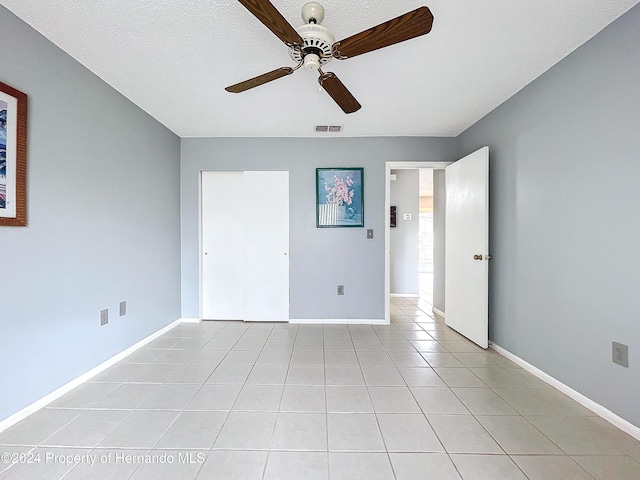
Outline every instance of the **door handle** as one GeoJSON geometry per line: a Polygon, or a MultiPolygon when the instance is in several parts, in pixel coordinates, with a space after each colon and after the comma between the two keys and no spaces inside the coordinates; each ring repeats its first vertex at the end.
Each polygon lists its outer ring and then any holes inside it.
{"type": "Polygon", "coordinates": [[[473,259],[476,260],[481,260],[483,259],[483,255],[479,254],[477,254],[473,256],[473,259]]]}

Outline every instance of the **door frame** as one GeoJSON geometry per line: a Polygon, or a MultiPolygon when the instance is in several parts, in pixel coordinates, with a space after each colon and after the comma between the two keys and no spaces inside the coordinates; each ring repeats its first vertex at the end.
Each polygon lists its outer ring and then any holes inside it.
{"type": "Polygon", "coordinates": [[[203,233],[202,219],[203,215],[202,194],[202,185],[203,173],[206,171],[216,171],[214,170],[200,170],[198,174],[198,298],[198,313],[199,317],[197,321],[201,322],[203,318],[203,241],[202,237],[203,233]]]}
{"type": "Polygon", "coordinates": [[[453,162],[449,161],[386,161],[385,184],[385,249],[384,249],[385,263],[385,323],[390,324],[390,296],[391,294],[390,281],[391,274],[390,269],[390,210],[391,203],[390,199],[391,177],[391,170],[422,169],[426,169],[443,170],[453,162]]]}

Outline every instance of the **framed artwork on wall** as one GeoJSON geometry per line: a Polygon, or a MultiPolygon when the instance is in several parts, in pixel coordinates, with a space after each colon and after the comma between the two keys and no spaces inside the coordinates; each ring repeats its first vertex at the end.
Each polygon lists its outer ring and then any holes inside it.
{"type": "Polygon", "coordinates": [[[27,123],[27,95],[5,84],[0,81],[0,226],[26,226],[26,145],[27,123]]]}
{"type": "Polygon", "coordinates": [[[363,168],[316,168],[316,224],[318,228],[345,227],[364,227],[364,204],[363,181],[363,168]]]}

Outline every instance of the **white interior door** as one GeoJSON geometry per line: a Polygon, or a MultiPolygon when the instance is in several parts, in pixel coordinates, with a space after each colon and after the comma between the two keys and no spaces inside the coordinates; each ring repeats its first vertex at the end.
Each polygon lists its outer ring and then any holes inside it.
{"type": "Polygon", "coordinates": [[[201,198],[202,258],[202,318],[210,320],[240,320],[244,318],[243,255],[244,222],[242,212],[242,205],[236,209],[237,201],[230,200],[241,198],[244,177],[242,172],[202,172],[201,198]]]}
{"type": "Polygon", "coordinates": [[[244,274],[244,321],[289,321],[289,171],[246,171],[244,175],[244,274]]]}
{"type": "Polygon", "coordinates": [[[488,348],[488,208],[489,204],[488,187],[489,152],[488,146],[483,148],[446,167],[446,217],[445,288],[445,323],[483,348],[488,348]]]}

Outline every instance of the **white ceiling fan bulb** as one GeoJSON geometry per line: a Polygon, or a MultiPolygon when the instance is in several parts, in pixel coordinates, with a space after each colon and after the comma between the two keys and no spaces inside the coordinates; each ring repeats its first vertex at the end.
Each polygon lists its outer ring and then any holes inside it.
{"type": "Polygon", "coordinates": [[[304,65],[307,70],[312,71],[317,71],[320,67],[320,58],[318,55],[314,54],[307,54],[304,58],[304,65]]]}
{"type": "Polygon", "coordinates": [[[320,24],[324,18],[324,8],[319,3],[315,2],[310,2],[305,4],[302,8],[302,17],[305,23],[309,23],[311,19],[315,19],[315,23],[320,24]]]}

